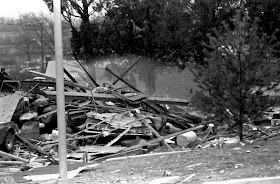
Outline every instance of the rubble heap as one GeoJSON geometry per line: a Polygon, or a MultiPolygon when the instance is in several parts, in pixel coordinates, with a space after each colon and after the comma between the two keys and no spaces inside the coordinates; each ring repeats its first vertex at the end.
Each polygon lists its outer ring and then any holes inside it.
{"type": "MultiPolygon", "coordinates": [[[[74,80],[65,82],[65,111],[67,136],[68,160],[74,162],[91,162],[124,155],[146,153],[155,147],[162,146],[173,152],[175,143],[180,147],[205,148],[212,146],[221,146],[226,142],[238,142],[237,138],[222,138],[236,136],[236,134],[226,135],[217,134],[215,124],[217,120],[207,121],[202,117],[192,115],[183,110],[190,104],[187,100],[164,97],[153,97],[146,95],[107,68],[105,69],[126,85],[126,88],[117,88],[110,84],[106,84],[102,86],[88,87],[80,85],[74,80]]],[[[53,164],[57,164],[58,135],[56,114],[57,110],[56,97],[56,84],[53,77],[37,72],[32,72],[38,75],[46,77],[46,80],[26,80],[21,82],[19,90],[12,86],[8,86],[7,90],[1,93],[0,101],[1,105],[0,113],[0,122],[7,127],[2,143],[3,149],[0,154],[3,158],[1,164],[23,165],[22,170],[53,164]]],[[[250,124],[246,124],[245,133],[247,138],[266,136],[271,137],[279,134],[277,129],[270,131],[262,129],[250,124]]]]}

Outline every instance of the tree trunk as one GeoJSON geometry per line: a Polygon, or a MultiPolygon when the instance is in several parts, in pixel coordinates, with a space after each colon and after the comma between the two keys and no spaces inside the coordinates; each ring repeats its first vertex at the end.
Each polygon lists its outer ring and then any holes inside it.
{"type": "Polygon", "coordinates": [[[31,61],[31,56],[29,48],[28,48],[26,52],[27,56],[27,61],[31,61]]]}
{"type": "Polygon", "coordinates": [[[243,131],[243,124],[242,120],[238,120],[241,122],[238,122],[239,128],[239,138],[241,142],[244,142],[243,131]]]}
{"type": "Polygon", "coordinates": [[[90,5],[87,0],[82,0],[83,7],[83,11],[81,15],[82,21],[85,22],[89,22],[89,17],[90,15],[88,10],[90,5]]]}

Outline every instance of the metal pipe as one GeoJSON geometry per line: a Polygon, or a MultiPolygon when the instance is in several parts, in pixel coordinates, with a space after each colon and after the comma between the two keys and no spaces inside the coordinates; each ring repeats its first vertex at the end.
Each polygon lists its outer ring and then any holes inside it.
{"type": "Polygon", "coordinates": [[[41,67],[41,72],[44,73],[44,53],[43,38],[43,23],[41,23],[41,31],[40,29],[41,35],[41,39],[40,37],[41,41],[41,53],[42,67],[41,65],[42,69],[41,67]]]}
{"type": "Polygon", "coordinates": [[[61,14],[61,1],[59,0],[55,0],[53,1],[54,9],[54,27],[55,45],[55,49],[56,71],[56,84],[57,106],[57,120],[59,135],[58,133],[59,155],[59,166],[60,178],[63,179],[67,179],[67,161],[66,154],[67,156],[66,141],[66,131],[65,110],[65,105],[64,86],[64,82],[63,61],[63,54],[62,37],[61,14]]]}

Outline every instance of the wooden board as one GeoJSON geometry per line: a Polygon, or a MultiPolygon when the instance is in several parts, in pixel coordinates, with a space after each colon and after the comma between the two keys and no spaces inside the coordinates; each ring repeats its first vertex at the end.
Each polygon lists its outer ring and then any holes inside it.
{"type": "Polygon", "coordinates": [[[14,113],[14,112],[17,107],[19,101],[23,96],[19,93],[21,92],[15,92],[15,93],[7,95],[7,96],[0,97],[0,123],[6,122],[10,122],[14,113]]]}
{"type": "Polygon", "coordinates": [[[91,153],[97,153],[101,154],[112,153],[116,153],[124,149],[126,147],[114,146],[109,147],[103,146],[94,145],[92,146],[79,147],[81,148],[75,152],[78,153],[82,153],[86,152],[91,153]]]}
{"type": "Polygon", "coordinates": [[[81,147],[73,153],[67,154],[67,158],[71,158],[80,159],[82,158],[84,153],[87,153],[89,157],[96,155],[103,154],[113,154],[118,152],[124,149],[126,147],[114,146],[108,147],[104,146],[92,145],[93,146],[89,146],[81,147]]]}
{"type": "MultiPolygon", "coordinates": [[[[94,97],[95,100],[112,101],[119,101],[119,99],[113,95],[111,94],[102,94],[92,93],[94,94],[89,93],[69,92],[64,92],[66,100],[85,100],[94,97]]],[[[144,96],[140,95],[142,100],[143,98],[143,100],[148,103],[159,104],[168,104],[181,105],[185,106],[189,104],[189,101],[182,99],[175,98],[155,97],[150,97],[142,98],[144,96]]],[[[44,91],[48,98],[56,98],[56,91],[44,91]]],[[[139,100],[139,96],[138,95],[134,97],[127,97],[132,101],[136,100],[137,101],[139,100]]]]}
{"type": "MultiPolygon", "coordinates": [[[[67,159],[72,159],[70,158],[75,159],[82,159],[85,153],[78,153],[75,152],[67,154],[67,159]]],[[[100,153],[87,153],[88,157],[91,158],[89,157],[97,155],[100,153]]]]}
{"type": "MultiPolygon", "coordinates": [[[[92,88],[81,85],[80,84],[68,81],[64,81],[64,84],[67,85],[68,85],[80,88],[87,90],[92,90],[92,88]]],[[[48,78],[53,80],[57,79],[55,77],[42,73],[35,71],[30,70],[29,72],[35,74],[48,78]]],[[[43,83],[42,81],[41,83],[43,83]]]]}

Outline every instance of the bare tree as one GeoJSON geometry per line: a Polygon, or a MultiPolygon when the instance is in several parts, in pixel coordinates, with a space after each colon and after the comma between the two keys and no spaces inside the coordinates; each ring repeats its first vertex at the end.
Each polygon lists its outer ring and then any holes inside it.
{"type": "MultiPolygon", "coordinates": [[[[18,24],[21,24],[18,28],[19,35],[20,39],[17,41],[22,43],[22,48],[26,51],[27,55],[30,55],[30,50],[39,52],[37,51],[45,52],[41,54],[44,55],[48,54],[53,55],[55,54],[54,43],[54,22],[53,17],[42,13],[40,14],[29,13],[27,14],[21,14],[18,19],[18,24]],[[38,43],[41,48],[42,49],[38,49],[38,43]]],[[[70,30],[70,26],[64,22],[63,25],[63,37],[64,49],[65,53],[69,52],[70,48],[70,37],[71,35],[70,30]]],[[[27,58],[30,59],[30,56],[27,58]]]]}
{"type": "Polygon", "coordinates": [[[26,53],[27,58],[27,61],[30,61],[31,59],[31,48],[33,40],[33,39],[29,31],[28,32],[28,27],[24,26],[18,26],[17,28],[19,33],[15,38],[15,44],[18,48],[20,50],[26,53]]]}

